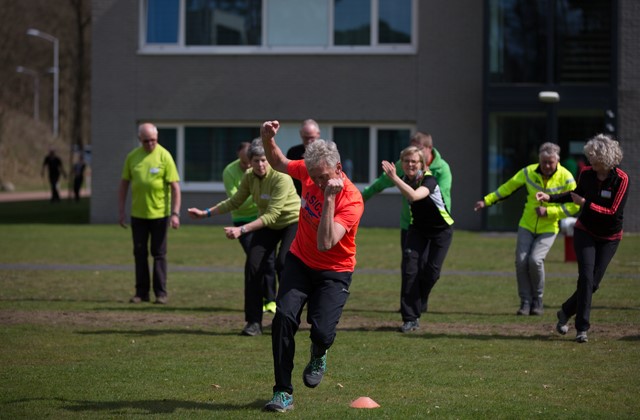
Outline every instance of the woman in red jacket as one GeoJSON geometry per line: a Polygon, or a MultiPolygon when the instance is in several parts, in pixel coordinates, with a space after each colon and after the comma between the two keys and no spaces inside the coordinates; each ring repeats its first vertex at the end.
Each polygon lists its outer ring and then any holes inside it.
{"type": "Polygon", "coordinates": [[[572,192],[549,196],[548,194],[540,192],[535,195],[538,200],[553,202],[573,202],[580,205],[582,209],[575,226],[574,243],[578,264],[579,272],[576,291],[565,301],[557,314],[558,322],[555,329],[563,335],[568,332],[568,321],[575,314],[576,341],[580,343],[587,342],[592,296],[599,287],[607,267],[615,254],[623,234],[622,226],[623,212],[627,197],[629,180],[627,174],[618,167],[623,156],[619,143],[607,135],[599,134],[587,142],[583,150],[590,164],[580,174],[576,189],[572,192]]]}

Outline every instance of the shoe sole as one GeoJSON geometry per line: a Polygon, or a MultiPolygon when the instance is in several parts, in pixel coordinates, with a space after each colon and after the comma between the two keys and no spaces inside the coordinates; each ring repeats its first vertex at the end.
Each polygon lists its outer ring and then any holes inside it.
{"type": "Polygon", "coordinates": [[[284,408],[281,408],[273,406],[268,406],[268,405],[263,408],[263,411],[272,412],[278,412],[283,413],[287,411],[293,410],[294,408],[293,404],[284,408]]]}

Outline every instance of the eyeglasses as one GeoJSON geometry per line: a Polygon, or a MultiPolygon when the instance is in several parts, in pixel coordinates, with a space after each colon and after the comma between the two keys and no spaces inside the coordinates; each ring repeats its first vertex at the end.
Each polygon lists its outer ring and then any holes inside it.
{"type": "Polygon", "coordinates": [[[147,144],[157,142],[157,139],[145,139],[141,140],[141,142],[147,144]]]}

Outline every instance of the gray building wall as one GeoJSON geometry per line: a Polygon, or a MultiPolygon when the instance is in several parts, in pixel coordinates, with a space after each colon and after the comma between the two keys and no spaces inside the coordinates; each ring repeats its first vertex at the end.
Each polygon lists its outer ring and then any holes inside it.
{"type": "MultiPolygon", "coordinates": [[[[182,122],[234,122],[259,124],[267,118],[295,122],[311,117],[323,122],[409,123],[433,135],[435,146],[449,163],[453,171],[452,212],[458,229],[481,229],[481,215],[472,211],[473,203],[483,195],[482,176],[483,153],[482,144],[483,1],[467,0],[439,2],[419,1],[418,54],[410,55],[147,55],[138,53],[139,2],[131,0],[93,0],[93,55],[92,120],[93,175],[91,217],[93,223],[117,223],[117,193],[123,161],[127,153],[137,145],[136,126],[139,121],[182,122]]],[[[618,133],[625,151],[625,168],[631,174],[633,191],[626,212],[626,231],[640,231],[637,164],[639,155],[640,112],[638,39],[639,3],[633,0],[620,0],[620,43],[618,133]]],[[[362,226],[399,227],[400,198],[398,194],[380,194],[367,203],[362,226]]],[[[183,196],[183,214],[188,207],[213,204],[224,197],[223,193],[185,192],[183,196]]],[[[230,223],[227,215],[207,223],[230,223]]]]}
{"type": "Polygon", "coordinates": [[[640,92],[640,3],[636,0],[620,0],[619,18],[621,22],[618,41],[620,50],[619,55],[618,121],[618,135],[624,154],[622,166],[629,176],[630,180],[630,189],[627,204],[625,208],[624,230],[628,232],[640,232],[640,92]]]}

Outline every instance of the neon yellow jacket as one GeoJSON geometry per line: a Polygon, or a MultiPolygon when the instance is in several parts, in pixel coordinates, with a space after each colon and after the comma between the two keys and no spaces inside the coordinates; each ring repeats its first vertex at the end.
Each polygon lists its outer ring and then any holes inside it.
{"type": "Polygon", "coordinates": [[[519,226],[534,233],[553,233],[557,234],[559,230],[558,221],[563,218],[575,215],[579,212],[580,207],[573,203],[540,203],[535,198],[536,192],[541,191],[551,195],[571,191],[576,188],[576,183],[572,174],[565,168],[558,164],[557,168],[553,175],[545,182],[539,169],[539,164],[535,163],[527,166],[516,173],[512,178],[484,197],[485,205],[490,206],[506,198],[525,185],[527,192],[527,199],[522,216],[519,222],[519,226]],[[547,208],[547,214],[544,218],[537,215],[536,208],[542,206],[547,208]]]}

